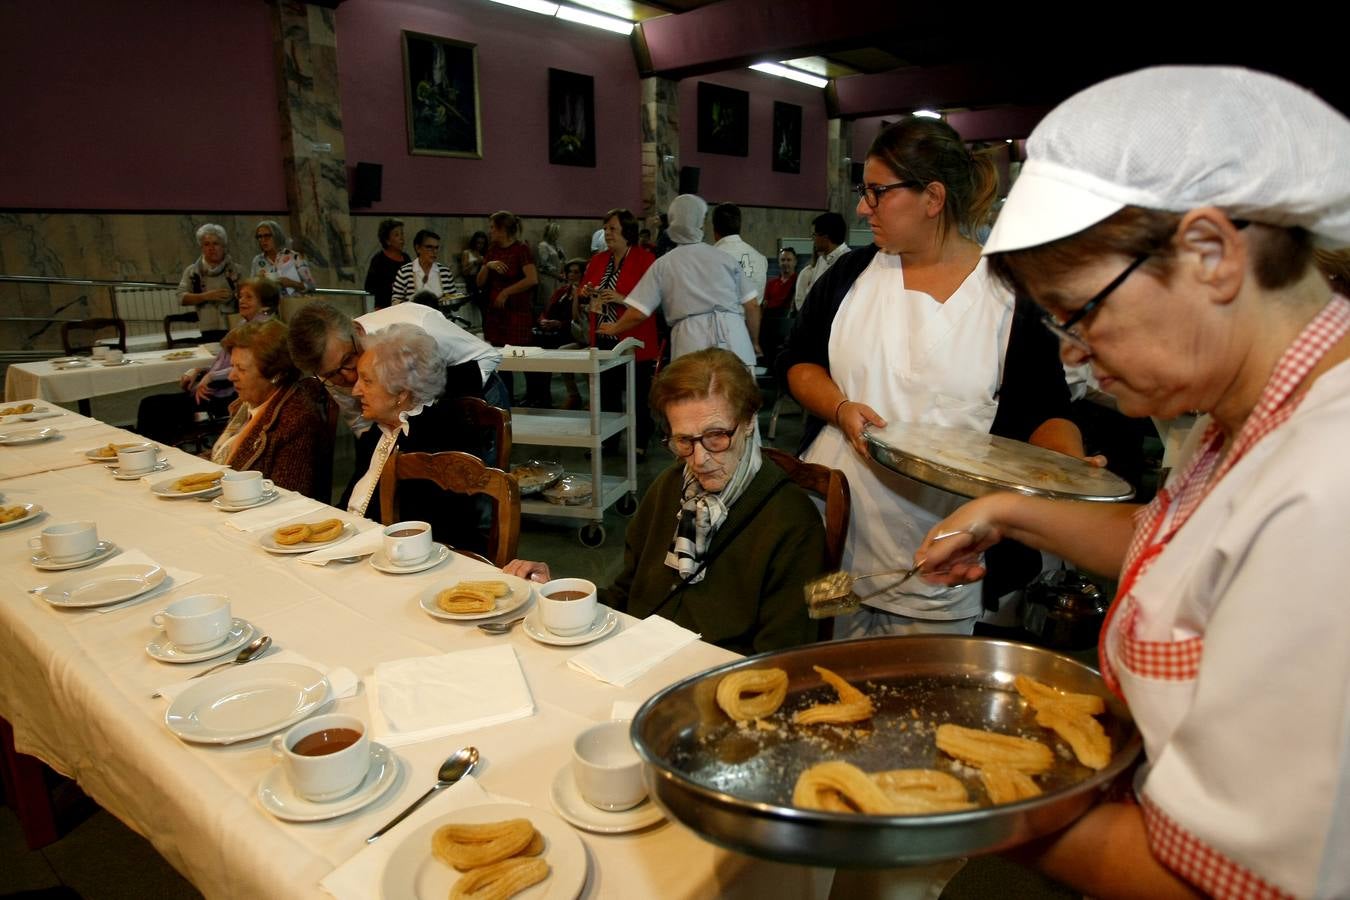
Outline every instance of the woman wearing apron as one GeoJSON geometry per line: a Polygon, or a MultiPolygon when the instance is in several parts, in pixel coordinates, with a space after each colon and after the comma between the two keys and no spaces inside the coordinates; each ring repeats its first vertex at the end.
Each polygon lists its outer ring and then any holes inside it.
{"type": "MultiPolygon", "coordinates": [[[[987,216],[997,188],[997,175],[989,158],[971,155],[953,129],[941,121],[911,117],[881,132],[868,152],[857,212],[871,225],[875,245],[844,255],[813,286],[779,364],[795,397],[816,417],[805,435],[803,459],[845,471],[854,498],[842,568],[859,573],[907,566],[927,530],[960,500],[889,471],[869,458],[860,436],[865,426],[908,422],[960,427],[1019,439],[1082,456],[1077,427],[1066,421],[1068,394],[1052,338],[1017,312],[1013,294],[990,277],[977,244],[967,237],[987,216]]],[[[970,633],[982,609],[978,585],[936,586],[912,580],[897,590],[898,577],[860,582],[865,608],[835,624],[838,638],[883,633],[944,632],[970,633]]]]}
{"type": "Polygon", "coordinates": [[[1350,897],[1350,613],[1342,561],[1350,522],[1350,478],[1343,458],[1350,425],[1350,305],[1314,266],[1313,246],[1350,246],[1350,121],[1310,93],[1271,76],[1239,69],[1164,67],[1111,79],[1068,100],[1042,121],[1027,143],[1028,160],[985,249],[1000,279],[1023,288],[1043,306],[1067,364],[1086,364],[1127,415],[1170,417],[1189,409],[1205,412],[1166,488],[1145,508],[1057,502],[1005,494],[976,499],[934,527],[971,529],[978,537],[927,541],[919,550],[936,581],[954,585],[983,575],[978,553],[1003,537],[1014,538],[1120,580],[1098,650],[1106,683],[1127,701],[1144,740],[1147,761],[1134,780],[1136,803],[1103,803],[1034,852],[1043,870],[1092,896],[1350,897]]]}

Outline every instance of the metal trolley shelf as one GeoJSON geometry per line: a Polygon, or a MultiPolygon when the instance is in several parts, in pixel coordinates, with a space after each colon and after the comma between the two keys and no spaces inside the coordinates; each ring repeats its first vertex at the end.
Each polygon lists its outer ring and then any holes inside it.
{"type": "Polygon", "coordinates": [[[628,337],[611,350],[591,348],[549,350],[507,347],[499,370],[510,372],[565,372],[587,377],[591,408],[584,410],[554,410],[512,409],[512,442],[516,445],[586,448],[591,450],[590,470],[588,474],[594,488],[589,505],[565,506],[541,500],[522,500],[522,514],[584,519],[589,521],[578,530],[579,540],[588,547],[600,546],[606,537],[602,522],[605,510],[614,505],[621,514],[630,515],[636,508],[636,413],[630,401],[623,412],[602,412],[600,374],[620,366],[625,367],[626,397],[635,396],[634,350],[643,346],[641,342],[628,337]],[[619,433],[626,433],[624,476],[603,474],[602,442],[619,433]]]}

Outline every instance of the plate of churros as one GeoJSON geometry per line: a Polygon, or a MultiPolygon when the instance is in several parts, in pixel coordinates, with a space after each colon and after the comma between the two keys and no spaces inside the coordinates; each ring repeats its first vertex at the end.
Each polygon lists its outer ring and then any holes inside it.
{"type": "Polygon", "coordinates": [[[715,843],[767,858],[809,865],[861,867],[917,865],[1007,849],[1062,828],[1087,810],[1140,753],[1141,741],[1128,712],[1093,669],[1048,650],[1010,642],[953,636],[896,636],[831,642],[772,652],[713,668],[664,689],[644,703],[634,718],[633,735],[654,798],[671,816],[715,843]]]}
{"type": "Polygon", "coordinates": [[[318,519],[313,518],[284,524],[260,536],[259,543],[263,549],[275,554],[301,554],[324,548],[349,538],[356,534],[355,525],[337,518],[318,519]]]}
{"type": "Polygon", "coordinates": [[[156,444],[145,442],[121,442],[119,443],[110,443],[103,446],[84,451],[85,458],[96,461],[116,461],[118,450],[133,447],[148,446],[153,447],[157,452],[160,448],[156,444]]]}
{"type": "Polygon", "coordinates": [[[390,854],[381,881],[381,897],[385,900],[441,900],[446,897],[511,897],[520,900],[573,900],[585,885],[588,864],[586,850],[573,830],[553,813],[522,804],[498,803],[467,807],[442,816],[409,833],[390,854]]]}
{"type": "Polygon", "coordinates": [[[153,484],[150,488],[155,495],[168,499],[175,499],[201,496],[220,489],[220,481],[223,474],[222,470],[195,472],[181,477],[164,479],[153,484]]]}
{"type": "Polygon", "coordinates": [[[417,594],[418,605],[428,614],[438,619],[463,621],[482,619],[515,611],[527,603],[531,597],[532,587],[530,583],[520,578],[502,573],[490,577],[441,582],[417,594]]]}
{"type": "Polygon", "coordinates": [[[43,512],[43,507],[37,504],[28,503],[9,506],[0,505],[0,530],[17,526],[38,516],[43,512]]]}

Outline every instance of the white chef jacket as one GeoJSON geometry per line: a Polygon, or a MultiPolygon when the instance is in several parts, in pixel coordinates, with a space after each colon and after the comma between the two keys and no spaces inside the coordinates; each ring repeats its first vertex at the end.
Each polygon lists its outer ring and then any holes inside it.
{"type": "Polygon", "coordinates": [[[671,328],[671,359],[715,345],[733,352],[748,366],[755,365],[755,355],[744,316],[743,304],[755,298],[754,288],[747,283],[740,267],[728,254],[707,243],[680,244],[657,260],[651,265],[625,300],[625,304],[649,316],[661,307],[671,328]]]}
{"type": "MultiPolygon", "coordinates": [[[[833,321],[829,345],[830,375],[847,398],[872,406],[888,423],[911,422],[989,431],[997,409],[996,399],[1013,319],[1013,295],[990,277],[984,259],[944,304],[927,294],[905,289],[900,256],[879,252],[848,292],[833,321]]],[[[842,470],[850,484],[851,515],[841,568],[854,572],[876,572],[908,566],[928,530],[965,500],[908,479],[858,455],[838,428],[829,423],[801,458],[842,470]]],[[[979,585],[940,587],[913,578],[897,591],[897,576],[859,582],[858,592],[868,606],[915,618],[946,620],[976,616],[982,611],[979,585]]]]}
{"type": "Polygon", "coordinates": [[[763,306],[768,266],[766,257],[745,241],[739,234],[723,237],[713,245],[736,260],[741,269],[747,283],[756,293],[756,304],[763,306]]]}

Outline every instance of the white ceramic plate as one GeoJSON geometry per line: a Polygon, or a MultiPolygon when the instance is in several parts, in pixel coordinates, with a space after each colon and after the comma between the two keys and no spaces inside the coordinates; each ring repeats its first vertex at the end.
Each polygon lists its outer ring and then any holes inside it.
{"type": "Polygon", "coordinates": [[[154,473],[170,469],[172,467],[166,459],[160,459],[150,471],[123,474],[117,466],[113,465],[108,467],[116,480],[123,481],[133,481],[154,473]]]}
{"type": "Polygon", "coordinates": [[[418,605],[430,615],[439,619],[455,621],[466,621],[490,618],[512,612],[527,603],[531,597],[532,585],[522,579],[502,573],[479,575],[444,580],[420,592],[417,596],[418,605]],[[462,581],[486,581],[497,580],[506,582],[511,589],[511,593],[498,599],[495,609],[485,613],[453,614],[440,609],[436,602],[436,597],[440,592],[453,586],[462,581]]]}
{"type": "Polygon", "coordinates": [[[331,696],[328,680],[322,673],[310,667],[295,664],[258,662],[227,669],[188,688],[171,703],[165,714],[165,723],[170,731],[185,741],[212,744],[227,744],[271,734],[302,720],[328,702],[331,696]]]}
{"type": "Polygon", "coordinates": [[[114,361],[104,361],[100,363],[101,366],[106,367],[119,367],[132,364],[134,360],[123,358],[122,360],[114,361]]]}
{"type": "Polygon", "coordinates": [[[96,545],[95,550],[88,555],[80,558],[58,562],[50,560],[43,550],[30,557],[31,564],[36,568],[42,571],[65,571],[89,566],[104,561],[117,552],[119,548],[111,541],[100,540],[96,545]]]}
{"type": "Polygon", "coordinates": [[[664,816],[660,808],[648,797],[631,809],[614,812],[599,809],[586,802],[578,789],[570,761],[556,775],[551,788],[550,798],[553,808],[561,817],[574,826],[592,832],[607,834],[625,833],[648,827],[662,820],[664,816]]]}
{"type": "Polygon", "coordinates": [[[22,445],[44,441],[59,436],[60,432],[52,426],[32,429],[12,430],[0,434],[0,445],[22,445]]]}
{"type": "Polygon", "coordinates": [[[95,571],[61,579],[36,594],[55,607],[82,608],[104,606],[130,599],[158,587],[166,577],[165,569],[157,565],[142,564],[111,566],[95,571]]]}
{"type": "Polygon", "coordinates": [[[21,414],[17,417],[22,421],[32,422],[64,415],[64,413],[50,410],[36,410],[29,413],[21,414]]]}
{"type": "Polygon", "coordinates": [[[161,632],[145,646],[148,656],[162,662],[180,664],[192,663],[209,660],[235,651],[252,639],[255,633],[254,627],[246,620],[234,618],[226,638],[223,642],[207,649],[191,652],[180,650],[161,632]]]}
{"type": "Polygon", "coordinates": [[[22,517],[0,524],[0,530],[16,527],[24,523],[32,520],[41,515],[43,511],[43,507],[37,504],[13,504],[18,506],[22,506],[26,511],[22,517]]]}
{"type": "MultiPolygon", "coordinates": [[[[106,444],[100,447],[94,448],[84,451],[83,455],[88,459],[95,461],[116,465],[117,461],[116,454],[108,455],[103,455],[103,451],[107,448],[106,444]]],[[[156,451],[160,450],[159,446],[145,442],[121,442],[116,444],[117,447],[122,448],[146,445],[154,447],[156,451]]]]}
{"type": "MultiPolygon", "coordinates": [[[[276,542],[275,533],[278,529],[294,523],[281,524],[264,533],[259,539],[260,546],[268,552],[276,554],[302,554],[331,547],[352,537],[358,532],[352,522],[344,522],[342,532],[332,540],[324,542],[302,542],[291,545],[284,545],[276,542]]],[[[311,524],[323,520],[312,515],[307,517],[311,524]]],[[[305,521],[301,519],[296,522],[305,521]]]]}
{"type": "Polygon", "coordinates": [[[434,857],[431,851],[431,839],[436,830],[446,824],[478,824],[516,818],[528,818],[544,839],[545,847],[541,857],[550,867],[549,876],[539,883],[514,896],[513,900],[573,900],[585,885],[588,865],[586,850],[571,828],[551,812],[520,804],[497,803],[469,807],[442,816],[407,834],[390,855],[381,878],[381,897],[385,900],[442,900],[462,874],[434,857]]]}
{"type": "Polygon", "coordinates": [[[47,361],[54,365],[59,364],[64,364],[84,361],[81,357],[69,356],[59,357],[50,359],[47,361]]]}
{"type": "Polygon", "coordinates": [[[417,563],[407,565],[390,562],[385,555],[382,549],[375,551],[370,558],[371,566],[381,572],[398,575],[417,573],[433,568],[450,557],[452,551],[444,544],[434,543],[432,551],[427,558],[417,563]]]}
{"type": "Polygon", "coordinates": [[[597,604],[596,618],[589,629],[578,634],[565,636],[556,635],[546,629],[543,623],[540,609],[536,607],[528,614],[522,623],[522,628],[533,639],[541,643],[559,646],[573,646],[591,642],[607,635],[614,630],[618,622],[618,614],[602,604],[597,604]]]}
{"type": "Polygon", "coordinates": [[[53,367],[59,371],[89,367],[91,364],[89,361],[81,359],[73,359],[65,362],[57,362],[53,361],[53,367]]]}
{"type": "Polygon", "coordinates": [[[229,512],[238,512],[262,506],[275,501],[280,495],[279,490],[273,489],[263,493],[259,499],[243,504],[234,504],[226,500],[224,496],[218,497],[211,501],[212,506],[222,511],[229,512]]]}
{"type": "Polygon", "coordinates": [[[195,491],[185,492],[180,492],[174,489],[173,485],[181,479],[198,473],[187,473],[183,475],[165,479],[155,483],[150,487],[153,493],[165,499],[176,499],[196,497],[221,490],[218,482],[214,482],[209,486],[195,491]]]}
{"type": "Polygon", "coordinates": [[[373,741],[369,744],[370,766],[364,779],[354,792],[332,801],[317,802],[301,797],[295,792],[280,765],[275,766],[261,779],[256,796],[265,811],[281,820],[304,822],[332,819],[363,808],[384,796],[397,781],[401,765],[398,757],[388,747],[373,741]]]}

